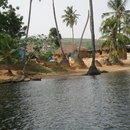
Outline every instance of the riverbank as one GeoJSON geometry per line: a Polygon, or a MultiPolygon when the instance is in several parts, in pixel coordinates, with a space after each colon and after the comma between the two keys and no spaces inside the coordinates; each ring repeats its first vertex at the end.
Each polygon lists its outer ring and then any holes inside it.
{"type": "MultiPolygon", "coordinates": [[[[87,73],[88,69],[79,69],[71,70],[71,69],[69,70],[64,72],[62,71],[63,72],[58,72],[44,73],[34,72],[36,73],[31,72],[33,73],[28,73],[28,75],[24,76],[18,73],[20,72],[16,70],[13,70],[13,72],[14,76],[9,76],[5,73],[7,73],[7,70],[0,70],[0,84],[4,83],[17,82],[25,81],[36,80],[40,80],[46,78],[62,77],[68,76],[72,76],[83,75],[87,73]]],[[[101,71],[113,72],[116,71],[123,71],[130,70],[130,60],[124,60],[123,63],[123,65],[116,65],[108,66],[104,65],[101,67],[96,67],[101,71]]]]}

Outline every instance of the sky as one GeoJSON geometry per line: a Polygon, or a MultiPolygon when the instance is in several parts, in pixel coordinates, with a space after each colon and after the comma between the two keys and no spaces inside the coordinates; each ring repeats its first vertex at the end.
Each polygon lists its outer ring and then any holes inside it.
{"type": "MultiPolygon", "coordinates": [[[[61,17],[63,14],[64,16],[64,11],[67,7],[68,6],[73,6],[73,9],[78,11],[76,13],[80,14],[77,25],[75,27],[74,25],[75,38],[80,38],[87,18],[87,13],[89,9],[89,0],[55,0],[55,5],[56,9],[57,17],[58,22],[59,30],[63,38],[68,38],[72,37],[71,30],[68,26],[67,28],[66,25],[61,17]]],[[[38,1],[40,0],[33,0],[32,7],[32,13],[30,27],[29,33],[30,37],[32,35],[43,34],[47,36],[49,33],[50,28],[55,27],[54,18],[53,19],[52,1],[50,0],[41,0],[41,2],[38,1]]],[[[93,0],[94,16],[95,33],[95,37],[98,38],[102,35],[101,34],[99,30],[102,19],[101,17],[102,13],[111,11],[112,10],[108,8],[107,5],[108,0],[93,0]]],[[[27,25],[28,18],[29,2],[31,0],[8,0],[10,4],[11,4],[15,7],[19,5],[20,9],[17,13],[21,15],[25,17],[24,18],[23,20],[25,25],[27,25]]],[[[89,38],[91,37],[89,25],[88,24],[86,31],[84,35],[84,38],[89,38]]],[[[130,0],[128,0],[128,2],[126,8],[126,9],[130,9],[130,0]]]]}

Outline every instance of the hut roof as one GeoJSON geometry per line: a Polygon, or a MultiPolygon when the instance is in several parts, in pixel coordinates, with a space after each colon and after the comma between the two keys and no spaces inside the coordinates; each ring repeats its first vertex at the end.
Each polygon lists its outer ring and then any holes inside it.
{"type": "MultiPolygon", "coordinates": [[[[67,54],[74,53],[72,52],[78,51],[79,45],[77,44],[65,44],[67,45],[62,45],[64,53],[67,54]]],[[[62,54],[61,48],[57,48],[59,49],[55,50],[55,54],[62,54]]],[[[79,50],[84,51],[82,50],[87,51],[87,49],[86,48],[81,46],[81,49],[79,50]]]]}

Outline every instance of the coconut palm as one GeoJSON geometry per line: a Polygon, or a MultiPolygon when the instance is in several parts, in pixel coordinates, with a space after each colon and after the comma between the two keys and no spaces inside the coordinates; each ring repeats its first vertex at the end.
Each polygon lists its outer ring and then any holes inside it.
{"type": "Polygon", "coordinates": [[[63,61],[68,61],[68,60],[63,50],[62,43],[61,44],[61,39],[59,31],[58,26],[56,15],[55,6],[54,0],[52,0],[53,14],[56,28],[58,36],[58,38],[61,50],[64,57],[63,56],[63,61]]]}
{"type": "Polygon", "coordinates": [[[92,62],[90,67],[87,73],[87,75],[95,75],[100,74],[95,65],[95,39],[94,26],[93,12],[93,7],[92,0],[89,0],[90,8],[90,24],[91,36],[93,49],[92,54],[92,62]]]}
{"type": "MultiPolygon", "coordinates": [[[[26,40],[28,37],[28,36],[30,25],[31,16],[32,6],[32,1],[34,0],[30,0],[29,11],[28,22],[26,36],[26,40]]],[[[26,59],[25,63],[24,64],[23,71],[22,69],[23,73],[24,75],[25,73],[25,69],[27,64],[29,60],[30,59],[26,59]]],[[[42,0],[38,0],[40,1],[42,0]]],[[[26,48],[25,49],[26,51],[26,48]]]]}
{"type": "MultiPolygon", "coordinates": [[[[29,10],[28,23],[27,28],[26,37],[27,39],[29,31],[30,23],[31,16],[32,6],[32,1],[34,0],[30,0],[29,10]]],[[[40,1],[42,0],[38,0],[40,1]]]]}
{"type": "Polygon", "coordinates": [[[11,65],[15,63],[18,59],[18,46],[17,41],[7,34],[0,34],[0,61],[4,62],[7,66],[8,71],[8,75],[12,76],[13,74],[11,69],[11,65]]]}
{"type": "Polygon", "coordinates": [[[107,2],[109,8],[113,10],[112,12],[103,13],[102,17],[104,17],[102,18],[106,17],[108,18],[113,16],[117,18],[118,20],[118,30],[116,31],[119,31],[119,34],[122,30],[124,33],[128,33],[126,34],[130,33],[130,28],[129,24],[130,26],[130,21],[128,20],[130,17],[130,10],[126,10],[125,8],[127,1],[128,0],[109,0],[108,4],[107,2]],[[125,27],[125,29],[124,29],[121,27],[125,27]]]}
{"type": "MultiPolygon", "coordinates": [[[[119,57],[120,53],[123,53],[125,51],[126,47],[126,45],[129,41],[129,39],[126,34],[130,34],[130,21],[128,19],[130,16],[130,11],[126,10],[125,11],[125,6],[127,1],[125,0],[110,0],[108,3],[108,8],[109,6],[112,10],[113,8],[113,12],[111,12],[103,13],[103,18],[106,17],[106,19],[102,21],[101,27],[100,29],[103,35],[101,38],[105,39],[105,43],[104,41],[103,46],[105,46],[109,48],[111,53],[116,52],[117,55],[115,56],[119,57]]],[[[110,55],[111,57],[111,54],[110,55]]]]}
{"type": "Polygon", "coordinates": [[[74,44],[74,25],[78,24],[77,23],[77,20],[80,15],[75,13],[77,12],[76,11],[78,10],[74,10],[73,12],[73,6],[69,7],[69,5],[65,11],[64,9],[65,15],[62,15],[63,21],[64,22],[66,23],[66,26],[70,26],[70,27],[72,30],[72,41],[74,44]]]}
{"type": "Polygon", "coordinates": [[[89,21],[89,12],[88,10],[88,14],[86,22],[81,36],[79,44],[78,52],[77,56],[79,57],[79,55],[81,47],[84,34],[89,21]]]}
{"type": "Polygon", "coordinates": [[[102,22],[101,28],[100,28],[102,33],[103,33],[102,37],[100,38],[105,39],[104,44],[103,42],[102,48],[104,48],[105,47],[110,49],[110,57],[112,52],[113,54],[113,51],[117,53],[117,57],[126,50],[126,44],[130,42],[129,38],[124,34],[119,31],[118,32],[119,24],[118,26],[119,21],[118,23],[119,19],[116,17],[113,16],[109,18],[102,22]]]}

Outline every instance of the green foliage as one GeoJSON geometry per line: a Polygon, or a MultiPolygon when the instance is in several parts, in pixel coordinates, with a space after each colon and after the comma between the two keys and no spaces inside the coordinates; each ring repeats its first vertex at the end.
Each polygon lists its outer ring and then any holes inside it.
{"type": "MultiPolygon", "coordinates": [[[[82,46],[83,46],[88,49],[92,49],[91,39],[83,39],[82,42],[82,46]]],[[[72,39],[70,38],[63,38],[62,41],[63,44],[73,44],[72,39]]],[[[96,48],[97,48],[101,47],[104,41],[105,40],[101,40],[100,39],[96,40],[96,48]]],[[[76,38],[75,40],[75,44],[79,44],[80,40],[80,38],[76,38]]]]}
{"type": "Polygon", "coordinates": [[[113,64],[119,63],[120,59],[119,61],[119,55],[117,51],[114,51],[109,54],[109,55],[112,60],[113,64]]]}
{"type": "Polygon", "coordinates": [[[46,36],[42,34],[42,35],[28,37],[28,38],[21,39],[20,43],[26,50],[27,51],[26,55],[30,60],[34,55],[37,59],[41,60],[48,61],[51,56],[52,58],[53,54],[53,46],[52,48],[49,40],[48,40],[46,36]],[[29,52],[30,48],[32,48],[31,51],[30,50],[29,52]]]}
{"type": "Polygon", "coordinates": [[[55,66],[53,69],[53,71],[58,72],[58,71],[67,72],[67,70],[59,65],[55,66]]]}
{"type": "Polygon", "coordinates": [[[118,55],[123,52],[126,48],[126,43],[127,45],[130,41],[128,34],[130,34],[130,21],[128,20],[126,20],[126,18],[130,18],[130,11],[125,9],[126,0],[109,0],[108,5],[114,12],[111,12],[103,13],[102,17],[106,19],[102,22],[100,29],[103,35],[101,38],[101,39],[105,40],[103,44],[103,47],[109,48],[112,54],[111,55],[114,62],[117,61],[118,61],[118,55]],[[113,50],[115,51],[113,54],[113,50]],[[116,52],[118,53],[115,53],[116,52]]]}
{"type": "Polygon", "coordinates": [[[39,69],[37,70],[35,71],[37,72],[44,73],[48,74],[46,73],[51,73],[51,71],[46,69],[39,69]]]}
{"type": "Polygon", "coordinates": [[[12,38],[20,38],[25,35],[26,26],[23,27],[23,17],[19,15],[16,14],[16,10],[18,10],[18,7],[14,8],[10,5],[10,6],[4,8],[3,11],[0,11],[0,32],[4,32],[9,34],[12,38]]]}
{"type": "Polygon", "coordinates": [[[64,22],[66,23],[66,26],[70,26],[71,29],[74,25],[75,24],[76,25],[77,24],[77,20],[80,15],[75,13],[77,12],[76,11],[78,10],[74,10],[73,12],[73,6],[69,7],[69,5],[65,11],[64,9],[65,15],[62,15],[63,21],[64,22]]]}
{"type": "Polygon", "coordinates": [[[53,55],[54,54],[50,51],[48,51],[40,55],[37,55],[37,57],[39,60],[48,61],[49,61],[49,60],[53,55]]]}
{"type": "Polygon", "coordinates": [[[10,65],[15,63],[19,60],[18,49],[18,45],[16,39],[14,39],[7,34],[0,34],[0,61],[3,61],[8,67],[8,69],[10,65]]]}
{"type": "Polygon", "coordinates": [[[7,2],[8,4],[7,0],[0,0],[0,8],[1,6],[4,10],[5,7],[7,7],[7,2]]]}
{"type": "MultiPolygon", "coordinates": [[[[59,43],[57,31],[55,27],[54,27],[52,28],[51,28],[49,32],[49,36],[48,37],[51,43],[55,44],[56,47],[60,47],[60,43],[59,43]]],[[[60,35],[60,39],[62,39],[61,34],[60,35]]]]}

